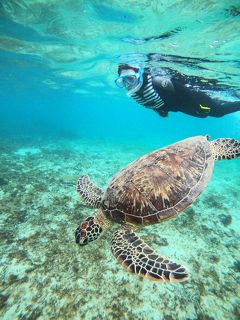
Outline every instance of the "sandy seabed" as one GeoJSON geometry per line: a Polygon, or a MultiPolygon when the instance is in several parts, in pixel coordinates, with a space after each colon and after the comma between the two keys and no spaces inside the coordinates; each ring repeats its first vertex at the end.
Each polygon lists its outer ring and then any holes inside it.
{"type": "Polygon", "coordinates": [[[204,192],[193,205],[175,218],[160,225],[149,226],[140,230],[138,234],[159,253],[188,267],[191,279],[182,283],[158,283],[132,275],[122,268],[111,254],[110,241],[116,224],[98,240],[84,247],[76,246],[74,239],[74,232],[78,224],[86,217],[95,211],[80,201],[75,189],[76,180],[80,174],[88,174],[100,187],[105,188],[113,175],[131,161],[152,150],[148,147],[132,145],[115,145],[110,143],[90,140],[49,139],[23,137],[16,139],[1,138],[0,151],[0,266],[0,318],[4,320],[89,319],[134,319],[159,320],[184,319],[188,320],[201,319],[211,320],[240,319],[240,193],[240,179],[239,160],[220,162],[216,164],[212,180],[204,192]]]}

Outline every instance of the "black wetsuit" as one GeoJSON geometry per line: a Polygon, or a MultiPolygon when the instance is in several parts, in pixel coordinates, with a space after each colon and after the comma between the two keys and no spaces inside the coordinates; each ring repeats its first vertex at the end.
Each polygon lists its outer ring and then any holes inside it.
{"type": "Polygon", "coordinates": [[[140,89],[131,95],[136,101],[145,107],[152,109],[165,118],[169,111],[178,112],[182,112],[192,116],[203,118],[209,116],[216,117],[220,117],[233,112],[240,111],[240,101],[228,102],[212,98],[202,91],[195,89],[189,84],[188,84],[180,78],[162,76],[152,75],[150,70],[145,68],[143,75],[143,83],[140,89]]]}

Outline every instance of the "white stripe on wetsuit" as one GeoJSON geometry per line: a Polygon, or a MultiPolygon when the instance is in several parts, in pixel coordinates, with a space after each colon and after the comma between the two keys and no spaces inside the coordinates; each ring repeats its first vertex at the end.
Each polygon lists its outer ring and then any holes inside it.
{"type": "Polygon", "coordinates": [[[148,80],[148,83],[143,90],[141,97],[138,93],[136,93],[132,94],[132,97],[139,103],[148,108],[157,110],[157,109],[161,108],[164,104],[164,102],[156,91],[153,87],[152,81],[152,77],[149,75],[147,76],[148,80]],[[154,103],[153,104],[152,106],[146,105],[150,102],[154,103]]]}

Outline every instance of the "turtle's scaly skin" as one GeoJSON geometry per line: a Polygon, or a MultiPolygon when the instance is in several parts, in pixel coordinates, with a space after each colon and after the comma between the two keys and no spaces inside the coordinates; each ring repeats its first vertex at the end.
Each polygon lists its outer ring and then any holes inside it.
{"type": "Polygon", "coordinates": [[[130,229],[123,227],[118,229],[113,236],[111,246],[113,254],[119,263],[120,263],[129,271],[135,274],[146,277],[152,280],[157,281],[171,281],[176,282],[183,281],[187,279],[189,275],[187,269],[183,266],[167,258],[162,257],[152,249],[140,238],[130,229]]]}
{"type": "Polygon", "coordinates": [[[171,218],[189,206],[199,195],[204,189],[211,177],[214,164],[214,158],[207,137],[200,136],[187,139],[174,144],[146,155],[129,165],[121,171],[114,177],[104,195],[102,201],[103,210],[106,216],[112,220],[118,222],[128,222],[134,224],[154,224],[171,218]]]}
{"type": "Polygon", "coordinates": [[[77,192],[79,193],[80,197],[84,198],[85,203],[89,206],[92,207],[96,208],[100,207],[102,199],[103,193],[103,191],[99,188],[96,186],[90,181],[88,176],[82,176],[82,178],[77,181],[77,192]]]}

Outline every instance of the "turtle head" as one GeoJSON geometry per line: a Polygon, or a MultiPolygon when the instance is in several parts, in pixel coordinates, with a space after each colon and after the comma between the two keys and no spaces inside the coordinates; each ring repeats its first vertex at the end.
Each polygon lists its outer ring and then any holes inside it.
{"type": "Polygon", "coordinates": [[[83,222],[82,222],[76,230],[75,233],[75,239],[77,244],[81,245],[85,245],[94,240],[98,238],[103,230],[100,224],[96,220],[94,215],[89,217],[83,222]]]}

